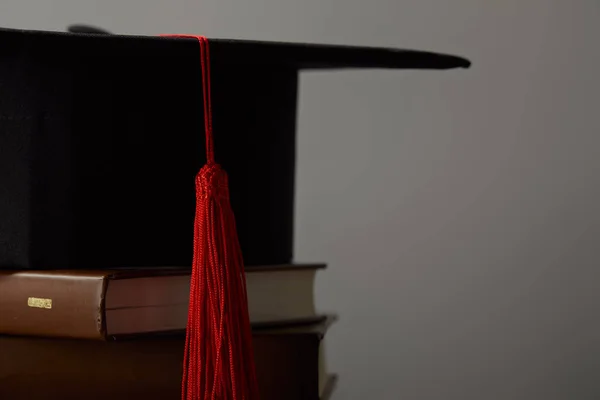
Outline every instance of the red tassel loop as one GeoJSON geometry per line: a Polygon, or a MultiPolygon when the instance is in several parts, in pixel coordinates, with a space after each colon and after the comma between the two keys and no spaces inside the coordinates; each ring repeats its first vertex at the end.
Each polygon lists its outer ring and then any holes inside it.
{"type": "Polygon", "coordinates": [[[204,105],[207,163],[199,172],[196,178],[196,213],[195,217],[193,261],[183,373],[182,400],[258,400],[258,391],[252,345],[252,337],[248,312],[245,274],[242,255],[237,235],[234,216],[230,205],[227,175],[214,160],[210,90],[210,62],[208,41],[204,36],[168,35],[179,37],[196,38],[200,44],[204,105]]]}

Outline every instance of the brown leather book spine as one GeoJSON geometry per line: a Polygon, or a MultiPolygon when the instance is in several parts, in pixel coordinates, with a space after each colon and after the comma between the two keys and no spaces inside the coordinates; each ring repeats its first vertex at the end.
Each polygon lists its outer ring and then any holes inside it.
{"type": "MultiPolygon", "coordinates": [[[[30,338],[0,335],[0,399],[46,400],[50,399],[71,400],[127,400],[131,399],[156,400],[181,400],[181,384],[185,339],[184,335],[164,337],[144,337],[134,340],[112,341],[71,340],[40,338],[30,338]]],[[[314,334],[296,334],[258,335],[253,336],[254,354],[261,400],[319,400],[318,387],[318,355],[320,338],[314,334]]]]}
{"type": "Polygon", "coordinates": [[[70,274],[64,271],[52,273],[48,271],[38,272],[20,272],[2,271],[0,275],[0,334],[6,334],[91,339],[105,339],[104,298],[106,287],[106,279],[104,275],[83,274],[70,274]]]}

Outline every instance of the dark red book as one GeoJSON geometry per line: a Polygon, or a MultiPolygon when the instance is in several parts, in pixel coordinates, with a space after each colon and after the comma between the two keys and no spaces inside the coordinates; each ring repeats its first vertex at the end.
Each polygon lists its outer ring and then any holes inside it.
{"type": "MultiPolygon", "coordinates": [[[[0,335],[0,399],[22,400],[107,400],[135,399],[180,400],[184,342],[184,335],[167,335],[112,341],[38,338],[0,335]]],[[[331,317],[319,324],[257,331],[253,332],[253,342],[261,400],[326,400],[335,386],[336,377],[327,372],[322,343],[325,333],[335,318],[331,317]]]]}

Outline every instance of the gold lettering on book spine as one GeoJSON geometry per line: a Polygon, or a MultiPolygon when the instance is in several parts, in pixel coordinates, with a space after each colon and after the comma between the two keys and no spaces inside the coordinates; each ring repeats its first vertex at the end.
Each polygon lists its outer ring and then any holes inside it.
{"type": "Polygon", "coordinates": [[[29,307],[38,308],[51,309],[52,307],[52,299],[39,298],[33,297],[29,297],[27,303],[29,307]]]}

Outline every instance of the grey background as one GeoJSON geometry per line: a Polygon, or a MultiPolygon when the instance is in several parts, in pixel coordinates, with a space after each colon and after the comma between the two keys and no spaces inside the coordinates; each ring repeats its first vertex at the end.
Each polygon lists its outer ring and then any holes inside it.
{"type": "Polygon", "coordinates": [[[317,296],[320,309],[338,311],[342,318],[327,337],[329,367],[342,375],[335,399],[600,399],[600,332],[599,271],[600,249],[599,66],[600,3],[596,1],[354,0],[101,0],[0,1],[0,26],[58,30],[73,22],[94,23],[119,33],[200,33],[208,36],[408,47],[458,53],[472,58],[474,69],[448,72],[393,71],[313,72],[301,76],[296,247],[297,260],[329,261],[330,267],[318,277],[317,296]]]}

